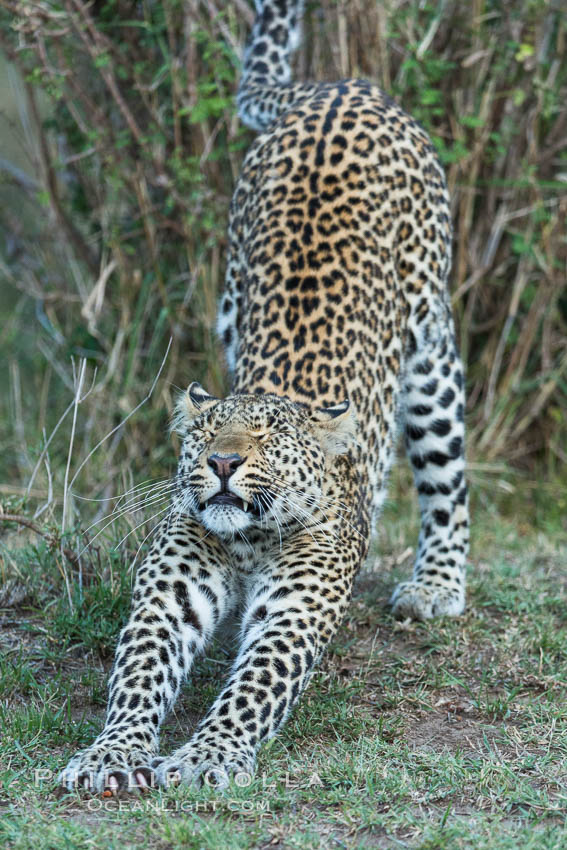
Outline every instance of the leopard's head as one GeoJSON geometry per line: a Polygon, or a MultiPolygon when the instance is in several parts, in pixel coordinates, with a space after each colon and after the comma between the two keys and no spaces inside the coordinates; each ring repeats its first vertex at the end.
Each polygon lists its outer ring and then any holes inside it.
{"type": "Polygon", "coordinates": [[[221,399],[211,396],[197,383],[193,383],[178,401],[173,427],[183,438],[178,471],[178,484],[175,508],[197,518],[205,528],[222,537],[230,537],[251,527],[272,528],[283,535],[290,526],[301,526],[320,505],[325,468],[332,456],[346,452],[353,438],[354,421],[348,400],[331,407],[306,406],[275,395],[236,395],[221,399]]]}

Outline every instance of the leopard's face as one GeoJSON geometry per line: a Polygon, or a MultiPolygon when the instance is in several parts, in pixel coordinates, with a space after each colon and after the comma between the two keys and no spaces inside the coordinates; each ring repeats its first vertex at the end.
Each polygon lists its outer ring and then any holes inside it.
{"type": "Polygon", "coordinates": [[[197,518],[206,529],[222,537],[230,538],[252,527],[277,530],[283,537],[289,528],[304,524],[320,503],[325,466],[330,455],[347,450],[352,424],[347,402],[334,408],[312,409],[273,395],[239,395],[220,400],[209,396],[199,385],[193,384],[178,405],[176,427],[184,437],[178,468],[176,508],[197,518]]]}

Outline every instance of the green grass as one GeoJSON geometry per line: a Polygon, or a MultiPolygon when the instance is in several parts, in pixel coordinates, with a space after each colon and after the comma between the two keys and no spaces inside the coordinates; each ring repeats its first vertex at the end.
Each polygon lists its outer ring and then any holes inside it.
{"type": "MultiPolygon", "coordinates": [[[[462,618],[425,624],[393,622],[386,603],[392,586],[412,568],[408,545],[415,545],[417,522],[415,503],[400,495],[405,488],[403,473],[382,521],[383,536],[361,575],[346,620],[306,694],[279,737],[261,749],[256,776],[248,787],[232,786],[227,793],[181,789],[154,792],[151,796],[111,799],[74,795],[56,797],[53,779],[35,782],[36,768],[56,774],[75,750],[89,742],[104,723],[105,678],[111,663],[111,649],[128,605],[130,575],[114,554],[84,576],[81,590],[75,573],[71,577],[75,610],[71,613],[54,553],[40,546],[11,547],[3,570],[25,583],[41,564],[42,576],[20,607],[2,609],[0,787],[0,844],[12,848],[138,847],[175,848],[328,848],[405,847],[423,850],[505,848],[561,849],[567,844],[567,615],[565,577],[567,537],[560,527],[547,535],[485,511],[478,512],[474,529],[468,610],[462,618]]],[[[162,735],[164,752],[185,741],[217,691],[229,658],[220,641],[199,663],[162,735]]]]}

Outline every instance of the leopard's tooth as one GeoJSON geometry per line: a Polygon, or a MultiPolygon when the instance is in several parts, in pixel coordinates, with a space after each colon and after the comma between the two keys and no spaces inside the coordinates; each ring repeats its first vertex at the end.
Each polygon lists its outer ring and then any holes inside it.
{"type": "Polygon", "coordinates": [[[243,507],[245,513],[246,511],[247,513],[249,504],[247,501],[243,500],[243,507]]]}

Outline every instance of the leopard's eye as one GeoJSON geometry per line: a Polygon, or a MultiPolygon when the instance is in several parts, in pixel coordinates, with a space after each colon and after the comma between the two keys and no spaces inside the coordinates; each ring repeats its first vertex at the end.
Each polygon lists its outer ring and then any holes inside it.
{"type": "Polygon", "coordinates": [[[214,438],[214,433],[210,430],[205,428],[199,427],[195,427],[194,430],[200,435],[204,438],[210,440],[214,438]]]}
{"type": "Polygon", "coordinates": [[[258,439],[263,440],[274,437],[278,437],[284,435],[288,435],[292,436],[294,433],[291,429],[287,428],[283,428],[279,429],[275,429],[260,435],[258,435],[258,439]]]}

